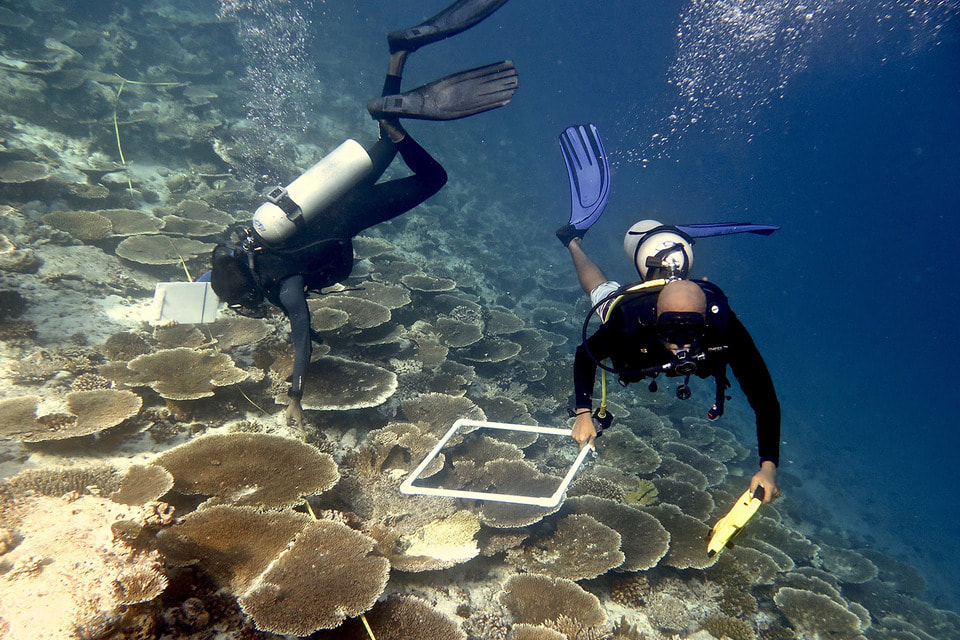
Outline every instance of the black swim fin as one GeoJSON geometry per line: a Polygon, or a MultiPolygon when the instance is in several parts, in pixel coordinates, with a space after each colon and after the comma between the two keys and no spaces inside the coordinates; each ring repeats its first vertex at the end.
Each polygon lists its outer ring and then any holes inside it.
{"type": "Polygon", "coordinates": [[[504,4],[508,0],[459,0],[437,14],[414,27],[389,33],[387,37],[391,54],[400,51],[412,52],[423,46],[455,35],[470,28],[486,18],[504,4]]]}
{"type": "Polygon", "coordinates": [[[373,119],[384,119],[403,118],[429,120],[449,120],[467,117],[509,104],[518,87],[518,75],[512,61],[507,60],[453,74],[408,92],[371,99],[366,106],[373,119]]]}

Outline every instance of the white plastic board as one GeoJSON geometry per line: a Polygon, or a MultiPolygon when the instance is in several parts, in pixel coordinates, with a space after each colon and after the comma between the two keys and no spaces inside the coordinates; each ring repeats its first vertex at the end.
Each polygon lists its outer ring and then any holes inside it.
{"type": "Polygon", "coordinates": [[[565,429],[461,419],[458,419],[434,448],[400,486],[400,492],[409,495],[425,495],[495,501],[549,508],[555,507],[560,504],[567,489],[586,457],[593,450],[592,446],[583,447],[557,488],[551,495],[538,497],[487,492],[480,492],[420,486],[414,484],[426,468],[436,457],[451,438],[463,427],[470,427],[528,432],[570,439],[571,446],[576,446],[570,436],[571,432],[569,428],[565,429]]]}
{"type": "Polygon", "coordinates": [[[153,307],[154,315],[150,322],[157,324],[196,324],[213,322],[216,318],[219,303],[219,299],[213,291],[209,282],[163,282],[156,285],[153,307]]]}

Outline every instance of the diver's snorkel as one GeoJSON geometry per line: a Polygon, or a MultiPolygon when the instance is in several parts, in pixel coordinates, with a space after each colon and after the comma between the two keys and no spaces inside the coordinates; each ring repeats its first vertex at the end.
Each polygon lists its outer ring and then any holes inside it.
{"type": "Polygon", "coordinates": [[[295,180],[285,187],[276,187],[266,195],[268,202],[261,205],[254,214],[252,221],[253,228],[258,237],[268,244],[279,244],[291,237],[297,231],[308,224],[316,215],[359,183],[372,169],[372,161],[366,150],[356,140],[348,139],[295,180]]]}

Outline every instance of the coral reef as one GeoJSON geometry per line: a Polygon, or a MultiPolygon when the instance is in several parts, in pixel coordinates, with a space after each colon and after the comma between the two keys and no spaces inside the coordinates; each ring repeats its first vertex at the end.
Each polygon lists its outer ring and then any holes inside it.
{"type": "Polygon", "coordinates": [[[499,599],[509,611],[515,623],[538,625],[557,622],[562,616],[576,623],[581,629],[603,624],[606,620],[606,615],[597,597],[585,591],[574,582],[566,579],[532,574],[518,574],[510,577],[503,585],[503,592],[499,599]]]}
{"type": "Polygon", "coordinates": [[[558,523],[556,531],[548,536],[528,541],[522,548],[508,551],[507,561],[525,572],[543,574],[558,578],[578,580],[595,578],[622,564],[626,556],[620,550],[620,534],[588,515],[576,514],[563,517],[558,523]]]}
{"type": "Polygon", "coordinates": [[[620,549],[624,552],[624,560],[616,569],[623,571],[638,571],[651,569],[666,555],[670,546],[670,535],[655,517],[638,509],[601,498],[589,496],[568,499],[563,508],[563,513],[581,513],[588,514],[619,533],[621,537],[620,549]]]}
{"type": "Polygon", "coordinates": [[[174,489],[188,495],[213,496],[213,502],[225,502],[240,506],[247,505],[268,509],[279,508],[300,504],[305,496],[321,493],[334,486],[340,477],[332,457],[301,441],[274,435],[253,433],[208,434],[169,450],[156,458],[154,463],[168,470],[174,477],[174,489]]]}
{"type": "Polygon", "coordinates": [[[6,624],[7,638],[18,639],[45,637],[70,637],[75,628],[96,624],[99,620],[120,617],[124,606],[153,600],[165,590],[167,581],[155,552],[134,552],[112,534],[111,523],[121,518],[142,522],[152,511],[143,507],[122,505],[99,496],[74,494],[72,499],[39,495],[17,498],[14,505],[5,505],[4,512],[16,514],[8,524],[16,533],[17,545],[2,556],[6,575],[0,582],[0,617],[6,624]]]}

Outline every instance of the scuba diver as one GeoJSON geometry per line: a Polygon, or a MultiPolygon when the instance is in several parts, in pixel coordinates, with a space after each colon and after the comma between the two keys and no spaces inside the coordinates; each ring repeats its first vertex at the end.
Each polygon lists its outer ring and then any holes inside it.
{"type": "Polygon", "coordinates": [[[581,286],[594,304],[583,326],[583,340],[576,350],[574,363],[575,417],[571,435],[581,448],[590,444],[613,422],[604,400],[594,412],[592,398],[597,366],[616,375],[622,385],[650,378],[649,390],[656,391],[658,375],[683,379],[675,391],[680,400],[691,397],[690,376],[716,379],[716,396],[706,416],[712,421],[722,416],[729,381],[725,372],[728,364],[755,413],[760,469],[751,479],[750,495],[762,487],[763,502],[770,502],[779,495],[776,481],[779,452],[781,410],[773,382],[763,359],[746,328],[732,311],[722,290],[710,282],[688,279],[693,262],[694,238],[747,232],[768,235],[779,227],[746,223],[730,223],[666,226],[654,220],[641,220],[630,227],[624,238],[624,250],[637,268],[642,281],[625,286],[609,280],[581,248],[583,236],[601,214],[609,197],[610,180],[609,164],[595,125],[570,126],[559,138],[570,179],[572,207],[570,222],[557,231],[557,236],[570,253],[581,286]],[[587,338],[589,321],[596,312],[603,324],[587,338]],[[602,363],[609,358],[613,366],[602,363]]]}
{"type": "Polygon", "coordinates": [[[513,62],[503,61],[454,74],[401,94],[401,77],[407,57],[422,46],[445,39],[474,26],[504,4],[507,0],[459,0],[423,23],[388,35],[390,62],[381,97],[366,104],[371,117],[379,122],[380,137],[369,150],[349,139],[290,184],[272,190],[252,217],[251,228],[244,229],[235,243],[218,245],[213,251],[210,283],[217,296],[240,314],[263,315],[264,300],[282,309],[290,321],[295,354],[286,416],[288,421],[301,425],[304,376],[312,354],[312,341],[321,342],[311,327],[306,295],[347,279],[353,268],[352,238],[365,229],[404,214],[437,193],[447,181],[446,170],[403,129],[398,119],[448,120],[466,117],[508,104],[519,85],[513,62]],[[414,175],[377,183],[398,152],[414,175]]]}

